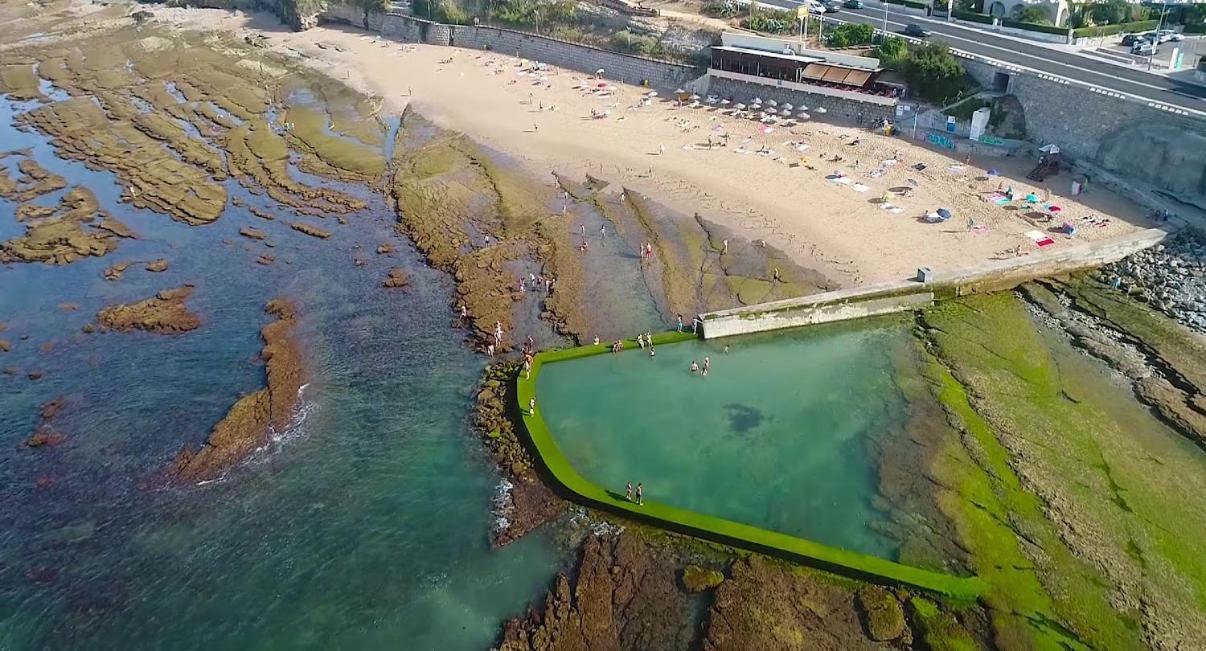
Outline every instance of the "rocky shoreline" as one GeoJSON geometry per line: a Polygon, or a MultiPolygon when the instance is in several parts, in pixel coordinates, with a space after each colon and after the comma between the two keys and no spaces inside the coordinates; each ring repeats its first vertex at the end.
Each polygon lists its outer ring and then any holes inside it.
{"type": "Polygon", "coordinates": [[[1206,334],[1206,241],[1193,229],[1185,229],[1162,244],[1135,254],[1121,261],[1102,267],[1095,275],[1100,282],[1122,290],[1139,302],[1144,303],[1200,333],[1206,334]]]}

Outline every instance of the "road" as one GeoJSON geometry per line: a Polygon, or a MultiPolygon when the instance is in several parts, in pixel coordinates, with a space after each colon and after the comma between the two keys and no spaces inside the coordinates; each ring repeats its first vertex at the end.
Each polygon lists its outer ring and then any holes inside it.
{"type": "MultiPolygon", "coordinates": [[[[908,23],[916,23],[932,33],[931,40],[943,41],[953,48],[1020,66],[1094,85],[1101,88],[1134,95],[1173,106],[1198,111],[1206,111],[1206,87],[1179,81],[1143,71],[1120,66],[1037,44],[993,35],[954,24],[899,12],[895,7],[888,6],[886,15],[888,31],[900,32],[908,23]]],[[[884,9],[870,6],[861,10],[843,10],[825,15],[827,19],[869,24],[882,29],[885,18],[884,9]]],[[[801,3],[797,0],[758,0],[759,4],[793,10],[801,3]]]]}

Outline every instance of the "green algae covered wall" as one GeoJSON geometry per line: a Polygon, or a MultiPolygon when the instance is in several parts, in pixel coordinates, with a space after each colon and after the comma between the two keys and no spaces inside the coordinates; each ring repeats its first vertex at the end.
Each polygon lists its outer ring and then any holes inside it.
{"type": "MultiPolygon", "coordinates": [[[[974,600],[986,590],[987,584],[975,577],[959,577],[912,567],[880,558],[827,546],[812,541],[650,501],[638,506],[618,493],[610,491],[587,480],[574,469],[558,447],[542,416],[542,407],[536,394],[537,381],[542,365],[605,353],[610,349],[609,343],[541,352],[535,356],[530,376],[517,378],[517,407],[533,448],[553,480],[574,501],[651,523],[672,530],[751,550],[792,558],[840,574],[869,580],[918,588],[961,600],[974,600]],[[537,398],[536,409],[529,410],[530,401],[537,398]]],[[[654,345],[664,345],[695,338],[694,334],[671,332],[654,335],[654,345]]],[[[626,348],[637,348],[635,341],[627,341],[626,348]]]]}

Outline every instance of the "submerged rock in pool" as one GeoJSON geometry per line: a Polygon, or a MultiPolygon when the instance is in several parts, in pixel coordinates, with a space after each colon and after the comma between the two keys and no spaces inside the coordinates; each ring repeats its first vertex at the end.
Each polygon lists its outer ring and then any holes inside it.
{"type": "Polygon", "coordinates": [[[193,291],[193,286],[186,285],[178,288],[160,291],[155,296],[135,303],[113,305],[103,308],[97,315],[98,324],[106,328],[121,332],[137,329],[160,334],[174,334],[193,330],[199,327],[201,323],[197,315],[188,310],[186,301],[193,291]]]}

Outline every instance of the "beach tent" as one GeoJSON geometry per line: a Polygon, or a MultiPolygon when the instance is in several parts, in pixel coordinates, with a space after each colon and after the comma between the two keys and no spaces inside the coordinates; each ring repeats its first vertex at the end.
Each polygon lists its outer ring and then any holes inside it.
{"type": "Polygon", "coordinates": [[[943,221],[948,220],[952,218],[952,214],[950,210],[945,208],[940,208],[936,211],[940,218],[941,217],[943,221]]]}

